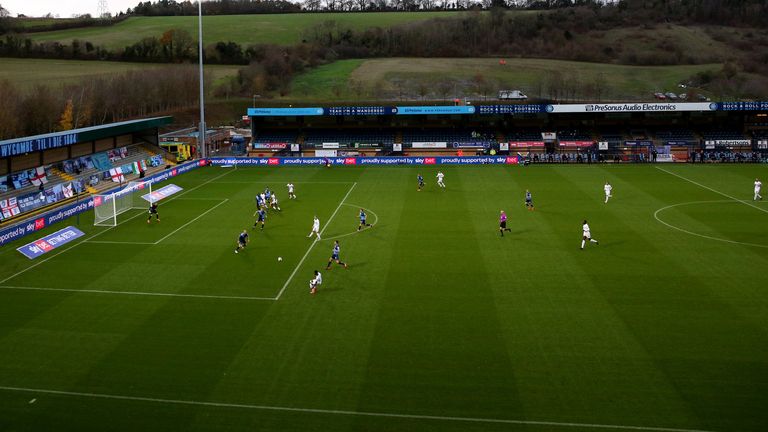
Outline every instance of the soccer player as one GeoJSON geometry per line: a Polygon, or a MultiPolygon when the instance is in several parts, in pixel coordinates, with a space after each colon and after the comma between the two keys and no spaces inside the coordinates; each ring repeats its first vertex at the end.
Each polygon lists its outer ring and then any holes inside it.
{"type": "Polygon", "coordinates": [[[321,239],[319,231],[320,231],[320,222],[316,215],[314,216],[312,228],[312,230],[308,236],[308,237],[312,237],[313,234],[315,234],[317,238],[317,241],[321,239]]]}
{"type": "Polygon", "coordinates": [[[267,217],[267,211],[262,208],[260,208],[257,212],[258,216],[258,220],[254,223],[253,228],[255,229],[258,224],[261,223],[261,230],[263,231],[265,223],[265,221],[267,217]]]}
{"type": "Polygon", "coordinates": [[[507,217],[506,213],[502,210],[500,211],[499,224],[499,228],[500,234],[503,238],[505,230],[506,231],[511,233],[511,229],[507,228],[507,217]]]}
{"type": "Polygon", "coordinates": [[[270,202],[271,200],[272,193],[269,188],[270,187],[266,187],[265,190],[265,202],[270,202]]]}
{"type": "Polygon", "coordinates": [[[260,207],[266,208],[267,204],[266,198],[266,194],[263,192],[259,195],[260,199],[260,207]]]}
{"type": "Polygon", "coordinates": [[[762,184],[760,180],[756,178],[755,182],[754,183],[754,200],[762,200],[762,196],[760,194],[762,184]]]}
{"type": "Polygon", "coordinates": [[[244,229],[242,233],[239,234],[237,246],[234,252],[237,254],[239,250],[244,249],[249,241],[249,237],[246,229],[244,229]]]}
{"type": "Polygon", "coordinates": [[[271,200],[270,205],[272,209],[279,211],[281,211],[280,206],[279,208],[278,200],[275,193],[272,193],[271,196],[271,200]]]}
{"type": "Polygon", "coordinates": [[[334,261],[338,264],[343,266],[345,269],[349,266],[345,263],[340,261],[339,252],[340,254],[340,247],[339,242],[340,241],[336,240],[332,251],[332,255],[328,262],[328,264],[326,268],[326,270],[330,270],[331,269],[331,265],[334,261]]]}
{"type": "Polygon", "coordinates": [[[445,185],[443,181],[444,175],[441,171],[439,171],[436,176],[437,178],[438,187],[445,188],[445,185]]]}
{"type": "Polygon", "coordinates": [[[288,183],[287,186],[289,199],[296,199],[296,196],[294,192],[294,184],[292,183],[288,183]]]}
{"type": "Polygon", "coordinates": [[[588,241],[597,245],[599,244],[597,240],[591,238],[590,228],[587,222],[587,220],[583,220],[583,238],[581,244],[581,250],[583,250],[585,245],[586,241],[588,241]]]}
{"type": "Polygon", "coordinates": [[[367,216],[363,208],[360,208],[359,213],[359,217],[360,223],[358,229],[359,232],[363,227],[371,227],[371,225],[367,224],[366,220],[367,216]]]}
{"type": "Polygon", "coordinates": [[[424,186],[424,180],[421,174],[419,174],[417,175],[418,187],[417,191],[421,191],[421,190],[424,186]]]}
{"type": "Polygon", "coordinates": [[[532,195],[530,191],[526,189],[525,198],[525,205],[528,210],[532,211],[534,210],[534,206],[532,200],[532,195]]]}
{"type": "MultiPolygon", "coordinates": [[[[264,207],[264,204],[262,198],[260,194],[257,194],[256,197],[257,208],[257,212],[264,207]]],[[[254,217],[256,214],[257,213],[254,213],[254,217]]]]}
{"type": "Polygon", "coordinates": [[[605,203],[607,203],[610,197],[611,198],[612,196],[612,187],[609,182],[606,181],[604,188],[605,196],[605,203]]]}
{"type": "Polygon", "coordinates": [[[309,283],[310,289],[310,294],[314,295],[317,291],[317,287],[322,284],[322,278],[321,274],[318,270],[314,270],[314,275],[313,279],[311,279],[309,283]]]}
{"type": "Polygon", "coordinates": [[[153,215],[155,216],[156,220],[156,222],[160,223],[159,215],[157,210],[158,206],[156,202],[152,202],[149,207],[148,215],[147,224],[149,224],[153,215]]]}

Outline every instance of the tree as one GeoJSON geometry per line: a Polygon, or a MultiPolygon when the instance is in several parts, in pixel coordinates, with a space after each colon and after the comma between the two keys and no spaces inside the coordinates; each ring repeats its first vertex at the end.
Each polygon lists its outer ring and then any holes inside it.
{"type": "Polygon", "coordinates": [[[21,135],[20,115],[18,111],[21,103],[21,95],[15,86],[9,80],[0,80],[0,98],[3,102],[3,109],[0,109],[0,140],[15,137],[21,135]]]}
{"type": "Polygon", "coordinates": [[[68,99],[66,103],[63,111],[59,121],[59,130],[64,131],[73,129],[73,106],[72,99],[68,99]]]}
{"type": "Polygon", "coordinates": [[[10,16],[10,14],[8,10],[6,9],[1,5],[0,6],[0,18],[6,18],[10,16]]]}

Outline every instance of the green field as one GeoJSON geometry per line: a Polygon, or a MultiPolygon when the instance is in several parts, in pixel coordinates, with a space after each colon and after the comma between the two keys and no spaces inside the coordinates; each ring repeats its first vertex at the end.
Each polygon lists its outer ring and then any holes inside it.
{"type": "Polygon", "coordinates": [[[751,201],[753,180],[766,174],[765,165],[592,166],[444,166],[447,189],[434,186],[435,167],[344,167],[204,168],[172,180],[186,190],[160,203],[161,223],[146,224],[144,209],[124,213],[117,228],[94,228],[89,216],[69,220],[44,232],[76,224],[88,235],[31,262],[9,245],[0,248],[0,431],[172,431],[599,431],[768,431],[768,282],[768,204],[751,201]],[[250,245],[238,255],[233,253],[237,232],[253,224],[254,194],[268,185],[279,192],[282,213],[270,212],[265,231],[251,231],[250,245]],[[326,265],[335,238],[350,269],[332,268],[315,297],[307,292],[311,272],[326,265]],[[599,244],[580,249],[582,219],[587,218],[599,244]],[[365,207],[375,227],[358,232],[357,208],[365,207]],[[512,231],[501,239],[497,224],[500,209],[508,212],[512,231]],[[313,214],[321,219],[323,240],[307,239],[313,214]],[[602,187],[606,179],[614,185],[614,198],[604,205],[602,187]],[[536,211],[524,210],[523,191],[532,190],[536,211]],[[299,199],[287,200],[285,184],[295,182],[299,199]],[[428,178],[425,191],[416,192],[417,172],[428,178]]]}
{"type": "Polygon", "coordinates": [[[397,96],[401,91],[407,98],[420,98],[420,88],[427,88],[426,99],[453,98],[471,95],[482,96],[474,78],[480,74],[488,85],[487,98],[495,100],[498,89],[521,89],[531,96],[546,96],[550,77],[557,72],[566,80],[576,80],[578,89],[600,82],[602,87],[602,99],[614,99],[631,100],[652,98],[652,93],[658,91],[677,91],[679,83],[702,71],[717,71],[723,68],[721,64],[669,66],[633,66],[541,59],[506,59],[507,65],[501,66],[498,58],[388,58],[364,60],[343,60],[319,67],[297,77],[293,82],[291,98],[323,100],[366,100],[397,96]],[[446,84],[448,92],[441,94],[439,87],[446,84]]]}
{"type": "MultiPolygon", "coordinates": [[[[164,69],[184,66],[179,65],[94,61],[29,59],[3,58],[0,67],[0,80],[6,79],[22,88],[28,88],[40,84],[56,85],[77,83],[85,79],[90,79],[100,76],[116,74],[131,70],[164,69]]],[[[216,84],[236,75],[240,66],[228,65],[207,65],[206,70],[211,72],[216,84]]]]}
{"type": "MultiPolygon", "coordinates": [[[[358,29],[376,26],[385,27],[433,18],[458,16],[458,12],[381,12],[379,13],[315,13],[207,16],[203,17],[203,33],[206,44],[222,41],[233,41],[245,46],[253,44],[269,43],[280,44],[295,44],[301,42],[303,31],[315,25],[328,21],[334,21],[342,25],[358,29]]],[[[141,38],[154,36],[159,37],[167,30],[177,28],[186,30],[197,40],[197,16],[176,16],[172,17],[133,17],[109,27],[90,27],[28,34],[28,37],[36,41],[59,41],[66,44],[75,39],[85,40],[114,49],[121,48],[139,41],[141,38]]]]}

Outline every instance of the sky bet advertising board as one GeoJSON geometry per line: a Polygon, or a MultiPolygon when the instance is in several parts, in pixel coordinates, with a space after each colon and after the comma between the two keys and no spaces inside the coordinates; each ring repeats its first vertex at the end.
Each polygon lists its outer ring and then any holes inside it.
{"type": "Polygon", "coordinates": [[[235,165],[244,166],[276,166],[280,165],[307,166],[323,165],[327,163],[334,165],[436,165],[440,164],[459,165],[506,164],[518,164],[518,156],[454,156],[432,157],[399,157],[387,156],[385,157],[329,157],[265,158],[228,158],[222,157],[209,159],[209,164],[219,166],[226,165],[231,166],[235,165]]]}

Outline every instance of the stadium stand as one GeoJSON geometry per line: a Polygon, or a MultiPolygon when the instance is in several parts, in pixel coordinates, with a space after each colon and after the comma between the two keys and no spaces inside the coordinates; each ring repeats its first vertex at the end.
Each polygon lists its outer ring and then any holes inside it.
{"type": "Polygon", "coordinates": [[[668,129],[660,129],[655,132],[655,138],[660,141],[665,142],[670,141],[681,142],[685,142],[692,143],[698,141],[698,139],[692,130],[684,128],[672,128],[668,129]]]}
{"type": "Polygon", "coordinates": [[[505,135],[508,141],[520,141],[524,142],[533,141],[543,141],[542,135],[542,131],[539,129],[514,129],[505,131],[505,135]]]}
{"type": "Polygon", "coordinates": [[[593,135],[587,131],[581,130],[562,130],[558,132],[557,136],[560,141],[589,141],[593,140],[593,135]]]}
{"type": "Polygon", "coordinates": [[[447,143],[449,147],[455,143],[470,145],[474,143],[476,147],[483,147],[496,143],[496,134],[494,131],[485,129],[434,129],[432,130],[409,130],[403,131],[402,140],[404,146],[412,146],[414,142],[438,142],[447,143]]]}
{"type": "Polygon", "coordinates": [[[299,133],[294,130],[261,130],[256,134],[251,141],[253,146],[255,147],[278,143],[281,144],[289,144],[298,142],[299,133]]]}
{"type": "Polygon", "coordinates": [[[356,144],[371,147],[391,146],[395,140],[395,134],[391,131],[382,131],[370,129],[341,129],[337,130],[319,129],[309,129],[304,132],[304,143],[309,147],[322,147],[322,143],[338,143],[340,147],[347,148],[353,148],[356,144]]]}
{"type": "Polygon", "coordinates": [[[705,141],[710,140],[742,140],[747,139],[743,133],[736,130],[720,129],[711,129],[702,131],[702,136],[705,141]]]}

